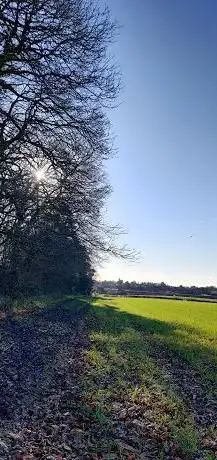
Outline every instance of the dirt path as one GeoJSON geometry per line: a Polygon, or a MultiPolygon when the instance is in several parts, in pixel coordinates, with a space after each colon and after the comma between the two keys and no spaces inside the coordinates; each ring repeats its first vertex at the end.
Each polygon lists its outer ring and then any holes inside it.
{"type": "Polygon", "coordinates": [[[82,352],[88,345],[83,318],[81,311],[72,314],[69,310],[65,310],[60,306],[16,323],[6,327],[2,324],[0,331],[0,355],[1,360],[0,377],[1,392],[0,397],[0,459],[29,460],[38,459],[57,460],[79,458],[88,458],[81,428],[82,421],[80,418],[79,409],[81,402],[81,384],[84,364],[82,356],[82,352]]]}

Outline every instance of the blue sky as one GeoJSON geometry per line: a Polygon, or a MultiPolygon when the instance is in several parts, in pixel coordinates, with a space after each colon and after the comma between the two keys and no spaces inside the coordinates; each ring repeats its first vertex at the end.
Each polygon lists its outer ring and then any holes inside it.
{"type": "Polygon", "coordinates": [[[122,103],[116,110],[109,114],[112,124],[118,156],[106,164],[113,189],[113,194],[108,203],[108,217],[113,222],[122,224],[129,234],[122,241],[141,251],[141,260],[133,264],[112,259],[99,269],[99,276],[103,279],[151,280],[168,282],[174,284],[217,284],[217,26],[217,0],[106,0],[112,14],[122,26],[117,41],[112,50],[121,68],[124,86],[121,96],[122,103]]]}

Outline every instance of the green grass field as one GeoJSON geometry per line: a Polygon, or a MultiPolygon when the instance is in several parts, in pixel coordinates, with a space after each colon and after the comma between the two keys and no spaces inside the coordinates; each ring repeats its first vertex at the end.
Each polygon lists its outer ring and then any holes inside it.
{"type": "Polygon", "coordinates": [[[206,378],[215,380],[217,377],[215,370],[217,363],[217,304],[208,303],[170,300],[154,299],[124,298],[119,297],[96,301],[95,305],[98,306],[106,305],[123,315],[123,321],[128,321],[132,324],[139,326],[139,329],[151,334],[157,340],[167,345],[178,352],[184,357],[191,362],[192,366],[206,374],[206,378]],[[127,314],[132,315],[127,318],[127,314]]]}
{"type": "Polygon", "coordinates": [[[169,458],[186,459],[190,458],[211,460],[217,458],[217,446],[214,441],[216,434],[213,419],[208,415],[216,410],[210,406],[216,395],[216,376],[215,367],[217,363],[217,305],[209,303],[177,301],[169,300],[114,297],[99,297],[93,300],[93,304],[88,314],[88,327],[92,345],[86,353],[89,370],[86,382],[86,396],[88,405],[95,407],[97,421],[102,432],[102,444],[107,446],[108,458],[148,458],[149,448],[152,453],[150,458],[163,459],[169,458]],[[116,423],[122,431],[125,442],[115,445],[115,435],[106,435],[116,423]],[[207,419],[201,427],[200,422],[200,413],[206,413],[207,409],[207,419]],[[129,457],[124,457],[127,439],[129,457]],[[204,401],[208,397],[211,402],[206,409],[204,401]],[[119,451],[117,457],[108,457],[119,451]]]}

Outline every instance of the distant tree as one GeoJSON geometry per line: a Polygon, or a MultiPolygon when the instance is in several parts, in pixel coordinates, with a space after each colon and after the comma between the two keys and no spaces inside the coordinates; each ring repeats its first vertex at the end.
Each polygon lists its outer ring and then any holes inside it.
{"type": "Polygon", "coordinates": [[[125,289],[128,290],[130,289],[130,284],[127,280],[124,285],[125,289]]]}
{"type": "Polygon", "coordinates": [[[116,285],[117,289],[118,289],[118,293],[121,295],[123,295],[125,291],[124,288],[124,284],[123,280],[119,278],[116,285]]]}

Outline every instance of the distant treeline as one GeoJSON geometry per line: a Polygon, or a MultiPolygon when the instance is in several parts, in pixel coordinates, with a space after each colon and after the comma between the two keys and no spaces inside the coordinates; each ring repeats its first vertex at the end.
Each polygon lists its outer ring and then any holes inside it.
{"type": "Polygon", "coordinates": [[[194,297],[198,297],[217,298],[217,287],[211,286],[202,287],[192,286],[190,287],[181,285],[177,286],[172,286],[167,284],[163,282],[159,283],[147,282],[138,282],[134,281],[130,282],[119,279],[118,281],[95,281],[94,287],[97,292],[101,293],[119,295],[123,295],[148,296],[152,295],[161,296],[179,296],[194,297]]]}

